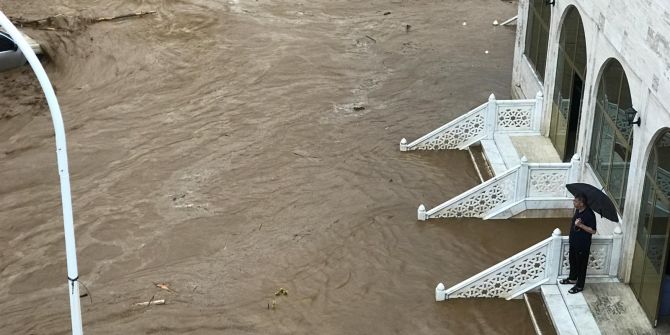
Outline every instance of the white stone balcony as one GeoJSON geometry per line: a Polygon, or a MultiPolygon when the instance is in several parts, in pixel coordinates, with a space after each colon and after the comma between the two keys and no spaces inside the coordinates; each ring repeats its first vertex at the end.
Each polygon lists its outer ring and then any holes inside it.
{"type": "MultiPolygon", "coordinates": [[[[442,283],[437,285],[435,293],[437,302],[455,298],[500,298],[511,299],[520,297],[521,295],[542,285],[555,283],[557,279],[566,277],[569,273],[568,251],[569,245],[567,236],[561,236],[560,229],[555,229],[550,237],[483,271],[447,289],[442,283]]],[[[598,235],[593,237],[587,273],[587,280],[596,278],[617,281],[617,274],[621,252],[622,232],[617,228],[613,235],[604,236],[598,235]]]]}
{"type": "Polygon", "coordinates": [[[486,160],[493,178],[431,209],[427,209],[423,204],[419,206],[417,216],[419,220],[450,217],[477,217],[485,219],[501,219],[513,217],[541,217],[569,215],[572,205],[570,196],[565,188],[565,184],[577,181],[582,162],[578,156],[573,157],[570,163],[562,163],[549,140],[540,134],[543,98],[539,92],[535,99],[523,100],[497,100],[492,93],[488,101],[465,114],[410,143],[405,138],[400,141],[400,151],[425,150],[469,149],[472,145],[481,145],[486,160]]]}
{"type": "MultiPolygon", "coordinates": [[[[550,237],[511,257],[449,288],[442,283],[438,284],[435,290],[436,301],[441,301],[458,298],[504,298],[508,300],[524,297],[531,313],[531,317],[535,318],[525,293],[540,292],[557,334],[600,334],[599,326],[597,322],[598,316],[593,314],[583,294],[568,294],[567,292],[571,285],[558,285],[558,279],[567,277],[569,270],[568,254],[569,244],[567,236],[561,236],[560,229],[555,229],[550,237]]],[[[587,272],[587,284],[589,288],[618,282],[617,275],[622,244],[622,231],[616,228],[613,235],[605,236],[599,235],[593,237],[587,272]]],[[[634,329],[644,329],[635,325],[634,329]]],[[[590,289],[595,292],[604,290],[590,289]]],[[[590,300],[598,299],[589,296],[590,300]]]]}

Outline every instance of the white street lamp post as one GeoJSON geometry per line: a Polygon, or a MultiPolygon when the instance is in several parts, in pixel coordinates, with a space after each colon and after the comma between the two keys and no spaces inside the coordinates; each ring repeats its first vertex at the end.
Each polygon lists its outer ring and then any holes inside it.
{"type": "Polygon", "coordinates": [[[16,43],[32,68],[45,94],[50,111],[55,132],[55,139],[57,151],[57,161],[60,178],[61,195],[63,215],[67,264],[68,287],[70,296],[72,334],[77,335],[83,334],[78,281],[78,274],[71,195],[69,176],[65,130],[58,102],[52,86],[45,71],[36,55],[23,36],[1,10],[0,12],[0,24],[16,43]]]}

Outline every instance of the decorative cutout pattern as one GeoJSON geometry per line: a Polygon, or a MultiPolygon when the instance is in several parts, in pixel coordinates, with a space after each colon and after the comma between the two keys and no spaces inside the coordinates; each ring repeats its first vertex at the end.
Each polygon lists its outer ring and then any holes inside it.
{"type": "Polygon", "coordinates": [[[456,149],[463,145],[484,134],[485,125],[484,124],[485,119],[486,105],[483,106],[485,107],[475,111],[471,116],[448,125],[442,131],[423,141],[415,146],[407,148],[410,150],[435,150],[456,149]]]}
{"type": "Polygon", "coordinates": [[[665,235],[651,235],[648,241],[648,244],[646,252],[646,257],[649,258],[651,264],[657,272],[661,272],[662,270],[661,266],[663,258],[663,254],[665,243],[665,235]]]}
{"type": "Polygon", "coordinates": [[[530,175],[529,186],[529,196],[533,197],[538,196],[553,196],[558,197],[565,196],[565,184],[567,183],[568,173],[569,169],[559,170],[531,169],[529,175],[530,175]]]}
{"type": "Polygon", "coordinates": [[[670,173],[667,171],[659,167],[657,171],[657,176],[656,180],[658,185],[660,189],[666,196],[670,197],[670,173]]]}
{"type": "Polygon", "coordinates": [[[488,212],[512,200],[514,192],[514,182],[518,173],[513,173],[496,182],[465,196],[464,198],[437,212],[431,215],[430,218],[463,217],[481,217],[488,212]]]}
{"type": "Polygon", "coordinates": [[[618,105],[615,103],[608,102],[607,114],[608,114],[611,120],[615,122],[616,126],[619,130],[626,138],[630,137],[632,129],[632,125],[628,123],[626,113],[627,111],[620,109],[618,105]]]}
{"type": "MultiPolygon", "coordinates": [[[[548,269],[559,269],[559,276],[566,276],[569,272],[568,256],[569,244],[567,237],[563,237],[558,245],[552,243],[553,238],[549,238],[538,244],[517,254],[512,258],[506,260],[460,283],[445,291],[445,298],[509,298],[513,293],[546,279],[548,274],[548,269]],[[561,259],[549,261],[548,254],[554,252],[550,247],[560,248],[561,259]]],[[[591,276],[609,275],[609,268],[616,265],[611,263],[614,242],[614,238],[598,238],[593,240],[587,274],[591,276]]]]}
{"type": "Polygon", "coordinates": [[[497,125],[499,130],[529,130],[531,127],[531,118],[534,105],[521,106],[515,105],[513,106],[498,106],[497,111],[497,125]]]}
{"type": "MultiPolygon", "coordinates": [[[[587,275],[608,275],[609,258],[611,253],[611,243],[609,240],[607,244],[600,244],[592,243],[587,270],[587,275]]],[[[569,263],[569,243],[566,239],[562,246],[562,258],[561,275],[568,275],[570,270],[569,263]]]]}
{"type": "Polygon", "coordinates": [[[504,297],[530,282],[545,279],[546,258],[547,250],[545,246],[542,250],[536,251],[489,275],[476,281],[460,290],[450,294],[450,298],[497,298],[504,297]]]}

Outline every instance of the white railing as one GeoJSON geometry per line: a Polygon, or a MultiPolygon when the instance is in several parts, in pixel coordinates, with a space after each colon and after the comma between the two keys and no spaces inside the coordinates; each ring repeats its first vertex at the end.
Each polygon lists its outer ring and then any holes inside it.
{"type": "Polygon", "coordinates": [[[426,211],[424,204],[419,206],[417,216],[419,220],[425,220],[430,218],[463,217],[481,217],[494,210],[514,202],[514,188],[519,175],[520,166],[517,166],[465,192],[430,210],[426,211]]]}
{"type": "Polygon", "coordinates": [[[488,103],[485,103],[422,137],[408,144],[404,137],[400,143],[400,151],[421,150],[432,150],[461,149],[465,148],[481,140],[486,137],[485,126],[486,114],[488,103]]]}
{"type": "Polygon", "coordinates": [[[539,91],[535,99],[519,100],[497,100],[492,93],[487,102],[416,140],[408,144],[405,138],[400,141],[400,151],[424,150],[464,149],[486,138],[492,139],[495,132],[514,133],[539,133],[540,127],[543,95],[539,91]]]}
{"type": "Polygon", "coordinates": [[[417,213],[418,220],[425,220],[430,218],[469,217],[488,218],[515,205],[530,199],[535,200],[565,200],[569,198],[565,185],[578,179],[580,165],[579,155],[574,155],[570,163],[528,163],[524,156],[521,160],[521,164],[465,192],[434,208],[427,211],[422,203],[419,207],[417,213]]]}
{"type": "MultiPolygon", "coordinates": [[[[511,257],[448,289],[441,283],[437,285],[435,295],[437,302],[453,298],[501,298],[510,299],[515,298],[526,292],[546,283],[555,283],[559,277],[567,276],[569,269],[567,257],[568,237],[561,236],[561,231],[557,227],[550,237],[511,257]]],[[[616,277],[620,258],[622,242],[622,235],[621,228],[616,227],[612,236],[594,236],[592,240],[591,254],[587,271],[587,277],[616,277]]]]}

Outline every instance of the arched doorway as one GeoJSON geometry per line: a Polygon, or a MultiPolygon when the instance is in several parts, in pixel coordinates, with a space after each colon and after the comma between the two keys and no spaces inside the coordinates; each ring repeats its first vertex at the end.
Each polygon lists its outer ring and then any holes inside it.
{"type": "Polygon", "coordinates": [[[575,7],[570,7],[561,28],[553,101],[549,136],[553,144],[563,161],[569,161],[574,154],[577,138],[582,98],[584,94],[584,82],[586,75],[586,46],[583,25],[581,18],[575,7]]]}
{"type": "Polygon", "coordinates": [[[621,64],[616,59],[610,59],[605,65],[599,82],[594,117],[593,130],[589,158],[589,162],[598,179],[612,199],[620,213],[623,212],[633,140],[632,126],[627,119],[628,114],[635,114],[632,104],[630,90],[626,74],[621,64]]]}
{"type": "Polygon", "coordinates": [[[670,277],[668,263],[668,238],[670,234],[670,130],[666,129],[655,142],[651,150],[646,171],[635,245],[630,282],[630,286],[651,322],[656,325],[661,315],[670,312],[670,299],[664,297],[662,288],[667,286],[670,277]]]}
{"type": "Polygon", "coordinates": [[[530,0],[527,20],[526,41],[524,53],[529,62],[533,66],[540,81],[544,81],[544,78],[548,44],[552,6],[544,0],[530,0]]]}

